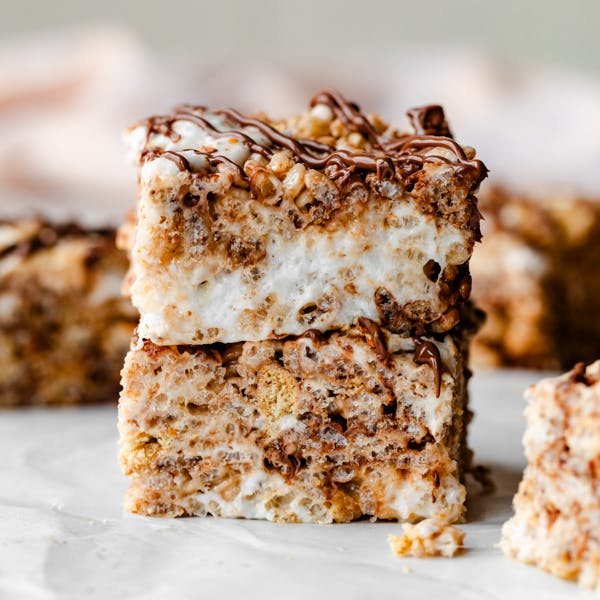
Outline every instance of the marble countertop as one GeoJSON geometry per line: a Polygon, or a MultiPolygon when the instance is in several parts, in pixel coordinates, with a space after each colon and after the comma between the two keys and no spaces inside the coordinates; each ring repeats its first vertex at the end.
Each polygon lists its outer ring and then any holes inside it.
{"type": "Polygon", "coordinates": [[[524,463],[520,441],[524,425],[522,391],[540,375],[524,372],[508,371],[478,374],[472,382],[472,405],[476,413],[469,435],[478,463],[490,467],[497,487],[493,494],[483,495],[474,486],[469,505],[465,554],[453,559],[399,559],[390,552],[386,535],[400,532],[400,524],[361,522],[345,526],[280,525],[254,521],[224,520],[210,518],[153,519],[123,514],[121,500],[126,484],[116,465],[116,407],[0,411],[0,598],[4,600],[89,599],[132,600],[222,598],[309,600],[340,597],[346,600],[369,598],[528,599],[532,598],[596,597],[540,571],[505,558],[497,548],[502,523],[511,515],[511,503],[524,463]]]}

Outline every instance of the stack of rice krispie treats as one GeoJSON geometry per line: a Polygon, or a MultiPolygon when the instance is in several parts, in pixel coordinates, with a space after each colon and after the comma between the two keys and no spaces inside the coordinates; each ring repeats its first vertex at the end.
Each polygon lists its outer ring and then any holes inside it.
{"type": "Polygon", "coordinates": [[[136,217],[123,227],[120,240],[132,259],[126,287],[141,318],[123,369],[119,416],[121,467],[130,480],[126,509],[148,515],[206,515],[257,518],[288,522],[345,522],[365,516],[383,519],[417,520],[431,516],[453,522],[463,517],[465,494],[462,478],[470,458],[466,444],[468,343],[480,317],[470,304],[469,258],[481,232],[475,192],[487,172],[472,150],[453,141],[441,107],[433,106],[408,111],[412,132],[402,133],[333,92],[320,92],[305,113],[281,121],[189,105],[134,125],[125,135],[138,168],[140,194],[136,217]]]}

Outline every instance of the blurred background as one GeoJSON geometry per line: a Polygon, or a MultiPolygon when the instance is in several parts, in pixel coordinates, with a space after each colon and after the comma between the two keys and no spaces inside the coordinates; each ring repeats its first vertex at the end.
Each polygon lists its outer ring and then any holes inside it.
{"type": "Polygon", "coordinates": [[[284,114],[302,109],[317,89],[334,86],[369,111],[377,111],[400,125],[407,107],[427,103],[442,103],[458,140],[475,147],[492,172],[489,180],[507,183],[515,189],[531,190],[543,187],[564,187],[600,197],[600,48],[597,33],[600,22],[600,4],[595,0],[566,2],[540,0],[491,2],[472,0],[409,2],[389,0],[306,0],[299,2],[268,0],[173,1],[165,2],[104,0],[103,4],[69,0],[4,2],[0,24],[0,209],[4,215],[38,210],[60,219],[75,217],[88,222],[117,222],[135,200],[133,169],[126,162],[120,131],[137,119],[184,101],[284,114]]]}

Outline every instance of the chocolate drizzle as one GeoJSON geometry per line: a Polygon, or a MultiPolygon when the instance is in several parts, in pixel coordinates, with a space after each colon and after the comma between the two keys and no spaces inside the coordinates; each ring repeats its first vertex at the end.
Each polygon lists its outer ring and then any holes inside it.
{"type": "Polygon", "coordinates": [[[571,375],[571,380],[576,383],[582,383],[587,386],[593,385],[588,377],[586,371],[586,365],[582,362],[578,362],[573,368],[571,375]]]}
{"type": "Polygon", "coordinates": [[[416,135],[432,135],[453,138],[453,136],[445,118],[445,115],[442,107],[438,105],[426,105],[428,106],[410,109],[406,112],[416,135]]]}
{"type": "Polygon", "coordinates": [[[379,360],[385,363],[389,360],[389,355],[386,340],[382,331],[378,325],[370,319],[363,317],[358,317],[358,325],[364,334],[368,344],[375,352],[379,360]]]}
{"type": "Polygon", "coordinates": [[[183,155],[176,152],[170,151],[147,150],[142,153],[142,161],[152,160],[156,158],[161,157],[171,161],[182,171],[192,170],[189,162],[183,155]]]}
{"type": "Polygon", "coordinates": [[[310,106],[313,107],[319,104],[325,105],[329,107],[340,121],[344,123],[347,128],[362,135],[375,147],[382,149],[379,137],[374,128],[365,116],[361,113],[358,105],[343,98],[339,92],[331,90],[325,90],[316,94],[310,101],[310,106]]]}
{"type": "MultiPolygon", "coordinates": [[[[163,151],[152,149],[154,150],[147,150],[142,153],[142,160],[151,160],[159,157],[167,159],[171,161],[182,171],[193,171],[188,159],[179,152],[171,151],[163,151]]],[[[221,155],[214,155],[208,152],[204,152],[197,150],[189,150],[186,152],[191,152],[204,158],[211,167],[215,167],[219,164],[225,164],[235,171],[240,178],[247,179],[246,175],[241,167],[226,157],[221,155]]]]}
{"type": "Polygon", "coordinates": [[[416,344],[413,360],[416,365],[429,365],[433,371],[436,389],[436,397],[439,397],[441,389],[442,361],[438,347],[433,342],[419,338],[415,340],[416,344]]]}
{"type": "MultiPolygon", "coordinates": [[[[296,139],[276,129],[262,120],[245,116],[230,108],[215,110],[214,114],[222,116],[234,126],[257,129],[268,141],[268,145],[257,142],[248,135],[236,129],[220,131],[201,115],[207,111],[204,107],[186,104],[178,107],[173,115],[168,117],[152,117],[145,121],[147,146],[151,134],[162,134],[174,141],[179,141],[181,136],[172,129],[176,121],[188,121],[209,132],[212,137],[221,138],[226,137],[235,138],[246,144],[251,151],[269,159],[277,149],[286,149],[309,168],[321,170],[340,186],[356,174],[375,173],[379,182],[385,179],[403,178],[421,169],[426,163],[437,162],[456,164],[459,168],[474,173],[477,184],[486,176],[487,170],[481,161],[467,158],[461,146],[452,139],[441,106],[430,106],[411,110],[408,114],[415,130],[414,134],[391,138],[379,135],[355,103],[349,102],[335,91],[323,91],[312,97],[311,106],[322,104],[327,105],[349,130],[360,133],[368,141],[372,148],[369,152],[338,149],[315,140],[296,139]],[[436,148],[442,148],[454,155],[454,160],[432,153],[436,148]]],[[[162,154],[181,168],[186,163],[175,158],[181,153],[170,151],[161,153],[158,148],[145,153],[142,160],[162,154]]],[[[205,155],[212,166],[220,163],[235,165],[225,157],[195,150],[197,154],[205,155]]],[[[241,167],[236,164],[238,176],[248,179],[241,167]]],[[[190,167],[188,160],[185,171],[190,167]]]]}
{"type": "Polygon", "coordinates": [[[317,329],[312,328],[305,331],[302,335],[298,336],[298,338],[306,338],[310,339],[314,343],[319,344],[323,342],[325,338],[324,333],[317,329]]]}
{"type": "Polygon", "coordinates": [[[278,131],[262,121],[244,116],[232,109],[221,109],[213,112],[227,117],[241,126],[257,128],[273,145],[288,150],[302,162],[311,168],[318,170],[322,170],[334,180],[342,177],[347,180],[348,173],[356,169],[376,172],[378,179],[394,177],[394,164],[391,158],[387,156],[352,152],[345,150],[337,150],[330,146],[309,140],[298,140],[278,131]]]}

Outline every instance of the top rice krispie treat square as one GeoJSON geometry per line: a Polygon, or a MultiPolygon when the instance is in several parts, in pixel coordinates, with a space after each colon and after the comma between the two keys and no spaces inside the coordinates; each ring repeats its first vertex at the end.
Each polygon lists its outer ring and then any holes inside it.
{"type": "Polygon", "coordinates": [[[474,193],[487,171],[470,148],[463,148],[452,139],[441,107],[433,106],[408,111],[414,132],[401,133],[332,92],[317,93],[306,112],[283,121],[246,117],[230,109],[212,110],[186,104],[167,116],[152,117],[129,129],[126,136],[133,157],[139,166],[140,199],[133,231],[124,232],[132,264],[127,287],[141,315],[139,335],[158,344],[200,344],[260,340],[349,325],[362,315],[397,333],[416,335],[450,330],[459,320],[459,307],[470,294],[469,258],[479,234],[479,214],[474,193]]]}

